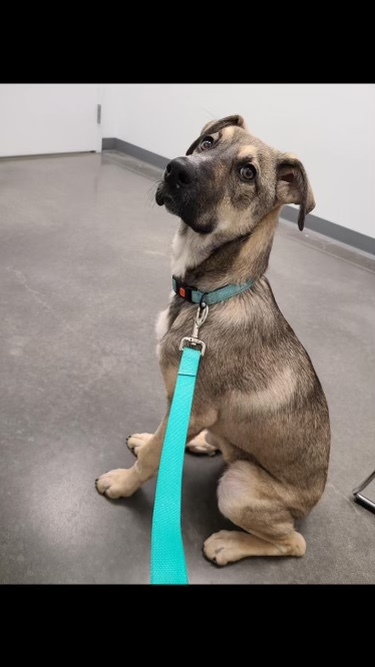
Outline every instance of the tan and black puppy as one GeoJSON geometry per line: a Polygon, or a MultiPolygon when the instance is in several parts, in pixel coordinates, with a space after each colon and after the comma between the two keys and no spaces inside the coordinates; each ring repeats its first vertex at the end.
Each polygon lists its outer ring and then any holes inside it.
{"type": "MultiPolygon", "coordinates": [[[[206,293],[230,284],[242,284],[254,279],[252,288],[222,303],[210,306],[207,319],[198,335],[208,346],[201,363],[189,432],[189,449],[210,454],[220,448],[228,466],[218,485],[218,507],[240,530],[217,532],[204,542],[204,554],[219,566],[250,556],[302,556],[306,549],[305,539],[295,529],[295,521],[306,516],[322,495],[326,483],[330,445],[330,429],[327,402],[309,356],[278,308],[265,273],[281,208],[286,203],[300,204],[298,227],[303,230],[305,215],[314,208],[314,199],[303,165],[296,157],[271,148],[250,134],[239,115],[208,123],[184,156],[171,161],[157,190],[156,201],[182,220],[173,242],[172,274],[184,282],[206,293]]],[[[128,445],[138,457],[132,468],[109,471],[96,481],[99,492],[111,498],[128,497],[157,473],[168,416],[168,411],[155,434],[136,434],[129,439],[128,445]]],[[[158,351],[169,407],[172,399],[180,357],[179,345],[182,338],[190,335],[197,306],[174,293],[167,309],[160,314],[157,324],[158,351]]]]}

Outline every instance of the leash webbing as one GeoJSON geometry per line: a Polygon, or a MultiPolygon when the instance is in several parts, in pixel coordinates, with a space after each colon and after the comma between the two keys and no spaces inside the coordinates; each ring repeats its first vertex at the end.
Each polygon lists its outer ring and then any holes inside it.
{"type": "Polygon", "coordinates": [[[151,584],[188,584],[188,574],[182,536],[181,519],[182,484],[185,449],[200,360],[202,355],[201,350],[185,347],[182,355],[162,452],[157,482],[153,516],[151,543],[151,584]]]}

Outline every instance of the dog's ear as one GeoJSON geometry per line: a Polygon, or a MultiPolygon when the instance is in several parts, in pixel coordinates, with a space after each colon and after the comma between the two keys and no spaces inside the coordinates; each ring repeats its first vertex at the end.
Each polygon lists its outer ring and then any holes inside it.
{"type": "Polygon", "coordinates": [[[237,126],[241,128],[247,130],[246,125],[244,120],[242,116],[238,115],[231,115],[219,120],[213,120],[209,122],[202,128],[200,136],[207,134],[216,132],[225,127],[232,126],[237,126]]]}
{"type": "Polygon", "coordinates": [[[277,163],[277,184],[276,188],[277,200],[282,204],[294,203],[299,205],[298,227],[302,231],[304,227],[305,216],[315,208],[315,202],[312,190],[304,167],[299,159],[290,154],[280,154],[277,163]]]}
{"type": "Polygon", "coordinates": [[[247,128],[244,119],[239,115],[232,115],[219,120],[213,120],[206,124],[202,129],[199,138],[194,141],[187,151],[185,155],[190,155],[195,149],[204,135],[211,134],[217,132],[226,127],[233,126],[241,127],[243,129],[247,130],[247,128]]]}

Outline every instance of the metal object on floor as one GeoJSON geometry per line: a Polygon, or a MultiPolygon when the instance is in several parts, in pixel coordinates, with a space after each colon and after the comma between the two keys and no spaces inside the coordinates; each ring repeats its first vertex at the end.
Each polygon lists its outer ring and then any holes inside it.
{"type": "Polygon", "coordinates": [[[375,513],[375,501],[365,496],[362,492],[375,478],[375,469],[358,487],[353,490],[353,493],[355,501],[371,511],[375,513]]]}

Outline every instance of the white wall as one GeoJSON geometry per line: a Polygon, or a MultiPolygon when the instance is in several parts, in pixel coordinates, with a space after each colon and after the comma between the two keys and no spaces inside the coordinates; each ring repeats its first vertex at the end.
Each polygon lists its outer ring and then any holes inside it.
{"type": "Polygon", "coordinates": [[[100,101],[101,87],[97,84],[0,84],[0,157],[11,156],[97,150],[101,150],[101,127],[97,123],[97,105],[100,101]]]}
{"type": "Polygon", "coordinates": [[[367,84],[111,84],[105,86],[103,102],[103,136],[119,138],[170,158],[183,154],[207,120],[235,113],[243,115],[253,133],[266,142],[281,150],[296,153],[304,163],[312,184],[317,204],[313,214],[375,238],[375,199],[374,195],[375,177],[375,86],[367,84]]]}

